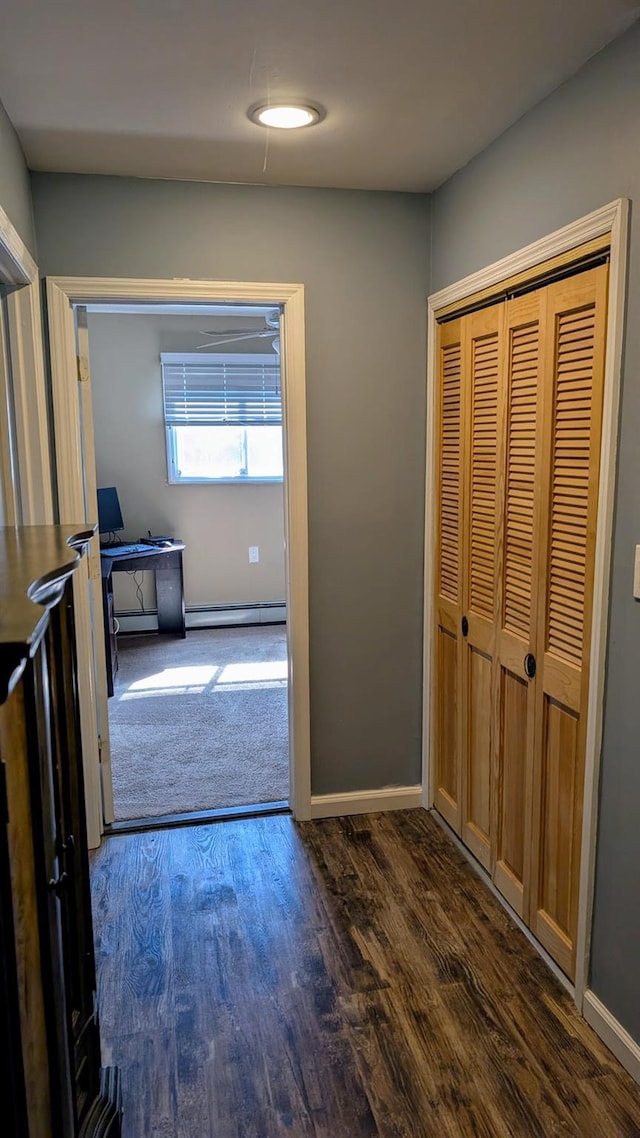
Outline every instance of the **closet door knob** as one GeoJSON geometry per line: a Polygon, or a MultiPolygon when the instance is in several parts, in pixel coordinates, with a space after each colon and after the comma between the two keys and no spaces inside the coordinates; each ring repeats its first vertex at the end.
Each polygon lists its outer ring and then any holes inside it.
{"type": "Polygon", "coordinates": [[[468,619],[466,615],[462,617],[461,626],[463,636],[466,637],[468,634],[469,628],[468,619]]]}
{"type": "Polygon", "coordinates": [[[535,656],[531,653],[526,653],[524,660],[524,668],[526,676],[530,679],[534,679],[536,672],[536,661],[535,656]]]}

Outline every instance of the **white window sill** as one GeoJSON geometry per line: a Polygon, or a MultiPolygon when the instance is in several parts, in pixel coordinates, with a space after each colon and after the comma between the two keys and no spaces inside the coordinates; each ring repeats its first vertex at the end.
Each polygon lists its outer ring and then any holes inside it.
{"type": "Polygon", "coordinates": [[[271,478],[205,478],[201,479],[177,478],[168,480],[168,485],[239,485],[283,484],[283,476],[271,478]]]}

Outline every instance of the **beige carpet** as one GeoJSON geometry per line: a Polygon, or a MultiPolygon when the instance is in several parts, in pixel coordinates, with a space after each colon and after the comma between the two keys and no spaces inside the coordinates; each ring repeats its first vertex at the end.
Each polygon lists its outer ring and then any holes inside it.
{"type": "Polygon", "coordinates": [[[190,631],[184,641],[152,634],[118,637],[119,666],[114,694],[109,702],[115,817],[119,820],[275,801],[288,798],[288,740],[286,635],[285,625],[190,631]]]}

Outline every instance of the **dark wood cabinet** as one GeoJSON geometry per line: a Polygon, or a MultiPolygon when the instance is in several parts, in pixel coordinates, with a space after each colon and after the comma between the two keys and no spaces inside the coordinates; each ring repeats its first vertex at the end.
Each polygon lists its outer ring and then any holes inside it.
{"type": "Polygon", "coordinates": [[[37,526],[0,530],[0,1013],[2,1017],[0,1087],[5,1134],[15,1138],[118,1138],[121,1129],[117,1071],[101,1067],[85,817],[83,771],[77,693],[73,595],[73,576],[92,533],[70,527],[37,526]]]}

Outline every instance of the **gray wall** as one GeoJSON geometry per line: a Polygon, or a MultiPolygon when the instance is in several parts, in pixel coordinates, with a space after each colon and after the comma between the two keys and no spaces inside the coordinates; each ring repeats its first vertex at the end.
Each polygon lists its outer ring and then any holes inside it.
{"type": "Polygon", "coordinates": [[[13,126],[1,102],[0,105],[0,205],[5,211],[14,227],[32,254],[35,255],[35,236],[29,177],[23,153],[13,126]]]}
{"type": "MultiPolygon", "coordinates": [[[[124,538],[132,540],[147,532],[176,535],[184,541],[185,599],[187,606],[282,601],[285,597],[283,482],[240,485],[168,484],[160,357],[161,351],[193,351],[208,339],[201,331],[212,324],[204,317],[171,314],[137,315],[89,312],[88,321],[97,477],[99,486],[117,485],[125,526],[124,538]],[[259,563],[248,563],[248,546],[259,546],[259,563]]],[[[138,609],[135,582],[128,573],[113,574],[116,612],[138,609]]],[[[155,604],[154,573],[143,573],[144,604],[148,608],[155,604]]],[[[255,339],[241,344],[256,346],[268,351],[265,340],[255,339]]],[[[237,343],[220,350],[239,348],[237,343]]],[[[225,324],[235,326],[229,317],[225,324]]]]}
{"type": "MultiPolygon", "coordinates": [[[[433,201],[433,290],[438,289],[616,198],[640,198],[640,26],[636,27],[590,62],[573,79],[523,119],[435,194],[433,201]]],[[[637,217],[632,217],[627,329],[624,371],[611,600],[608,677],[606,698],[592,966],[592,988],[637,1040],[640,1034],[640,605],[632,599],[634,545],[640,541],[640,320],[640,228],[637,217]]]]}
{"type": "Polygon", "coordinates": [[[422,562],[425,382],[425,299],[428,289],[428,200],[416,195],[218,185],[84,176],[34,175],[33,184],[40,266],[45,274],[197,278],[303,282],[306,288],[311,629],[312,782],[315,794],[418,783],[420,776],[422,562]]]}

